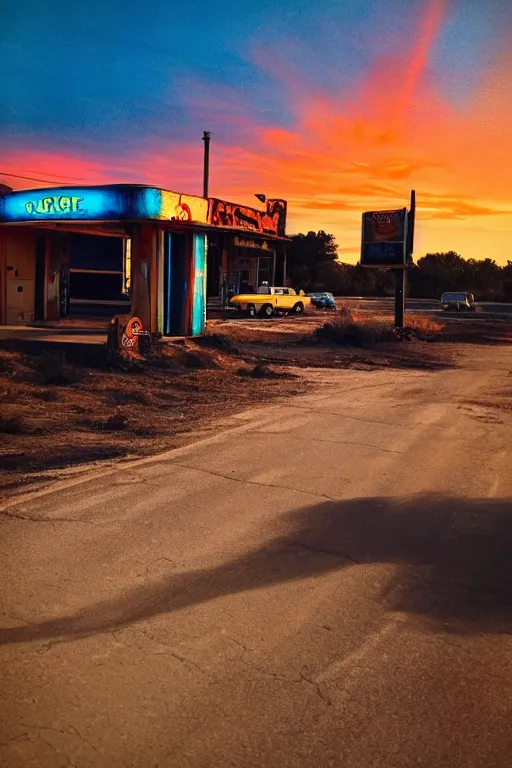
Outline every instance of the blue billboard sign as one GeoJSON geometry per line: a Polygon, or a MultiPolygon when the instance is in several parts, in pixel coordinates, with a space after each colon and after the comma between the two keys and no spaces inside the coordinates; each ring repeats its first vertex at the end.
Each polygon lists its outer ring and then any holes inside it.
{"type": "Polygon", "coordinates": [[[363,214],[362,221],[361,266],[382,267],[404,266],[407,262],[407,240],[408,218],[407,210],[404,208],[399,210],[367,212],[363,214]]]}

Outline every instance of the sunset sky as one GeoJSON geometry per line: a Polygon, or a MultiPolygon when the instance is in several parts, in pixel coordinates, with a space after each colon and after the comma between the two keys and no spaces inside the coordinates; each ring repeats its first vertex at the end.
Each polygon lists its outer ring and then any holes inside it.
{"type": "Polygon", "coordinates": [[[16,188],[71,183],[141,182],[201,195],[202,184],[202,130],[212,131],[211,194],[257,206],[254,192],[289,200],[288,233],[322,228],[335,234],[342,260],[357,261],[362,211],[406,205],[411,187],[417,189],[418,219],[415,258],[429,251],[454,249],[466,257],[512,260],[512,2],[505,0],[325,0],[246,1],[156,0],[148,4],[127,0],[91,0],[86,4],[57,0],[48,3],[8,0],[0,31],[0,181],[16,188]]]}

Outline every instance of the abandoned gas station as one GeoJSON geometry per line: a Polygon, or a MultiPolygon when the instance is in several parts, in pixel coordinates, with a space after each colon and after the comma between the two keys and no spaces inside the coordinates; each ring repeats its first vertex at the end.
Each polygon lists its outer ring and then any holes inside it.
{"type": "Polygon", "coordinates": [[[286,201],[267,199],[264,211],[218,199],[188,195],[148,186],[131,184],[37,189],[8,191],[0,196],[0,324],[9,325],[61,320],[72,316],[130,314],[138,316],[149,333],[167,336],[194,336],[204,332],[207,300],[224,305],[230,293],[265,283],[284,283],[286,278],[286,201]]]}

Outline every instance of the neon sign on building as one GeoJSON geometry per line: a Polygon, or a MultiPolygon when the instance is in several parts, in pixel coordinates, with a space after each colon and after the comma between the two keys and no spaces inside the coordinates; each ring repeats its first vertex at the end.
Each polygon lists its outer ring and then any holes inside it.
{"type": "Polygon", "coordinates": [[[81,220],[86,221],[147,220],[206,223],[208,214],[208,201],[203,198],[181,194],[156,188],[133,185],[106,185],[95,187],[62,187],[47,189],[14,191],[0,198],[0,222],[15,223],[52,220],[63,221],[81,220]]]}
{"type": "Polygon", "coordinates": [[[28,215],[47,214],[61,214],[76,213],[81,211],[80,206],[84,199],[83,197],[62,195],[58,195],[50,197],[45,197],[37,201],[30,200],[25,203],[25,209],[28,215]]]}

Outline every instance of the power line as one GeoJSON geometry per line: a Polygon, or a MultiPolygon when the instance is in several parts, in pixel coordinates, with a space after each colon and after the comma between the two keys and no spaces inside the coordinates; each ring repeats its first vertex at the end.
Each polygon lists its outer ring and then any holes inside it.
{"type": "Polygon", "coordinates": [[[0,176],[6,176],[11,178],[15,178],[27,180],[37,181],[37,182],[54,184],[56,183],[61,184],[65,184],[71,181],[80,181],[77,179],[72,179],[65,181],[55,179],[51,180],[47,179],[42,179],[34,177],[15,174],[4,172],[0,170],[0,176]]]}

